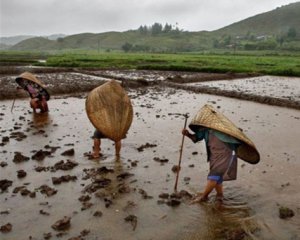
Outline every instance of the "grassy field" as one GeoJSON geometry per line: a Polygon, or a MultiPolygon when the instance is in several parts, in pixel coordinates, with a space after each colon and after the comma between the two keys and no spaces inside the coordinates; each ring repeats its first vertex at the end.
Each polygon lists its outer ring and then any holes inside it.
{"type": "Polygon", "coordinates": [[[91,52],[83,51],[56,53],[24,52],[8,52],[0,52],[1,56],[0,61],[1,65],[33,65],[53,67],[88,68],[113,69],[134,69],[184,71],[212,72],[219,73],[231,72],[236,73],[256,73],[273,75],[292,76],[300,76],[300,54],[291,53],[261,52],[223,52],[205,53],[171,54],[131,53],[103,52],[89,51],[91,52]],[[41,59],[47,62],[40,62],[41,59]]]}

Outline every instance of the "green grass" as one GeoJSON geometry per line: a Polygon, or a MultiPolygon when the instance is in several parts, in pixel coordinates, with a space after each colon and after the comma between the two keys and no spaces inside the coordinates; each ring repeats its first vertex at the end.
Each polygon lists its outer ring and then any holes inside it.
{"type": "Polygon", "coordinates": [[[26,59],[35,65],[55,67],[99,68],[100,69],[137,69],[181,71],[191,71],[223,73],[229,72],[236,73],[256,73],[273,75],[292,76],[300,76],[300,59],[299,55],[291,53],[279,54],[268,52],[237,52],[197,53],[174,54],[128,53],[113,52],[107,53],[92,51],[85,52],[83,51],[72,51],[61,53],[13,53],[1,54],[1,62],[9,62],[13,61],[17,62],[26,59]],[[36,61],[42,58],[48,61],[44,64],[36,61]]]}

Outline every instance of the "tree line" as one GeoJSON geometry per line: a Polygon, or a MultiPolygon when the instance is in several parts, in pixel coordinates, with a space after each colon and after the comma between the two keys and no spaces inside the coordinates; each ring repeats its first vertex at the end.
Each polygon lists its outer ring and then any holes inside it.
{"type": "Polygon", "coordinates": [[[142,25],[138,28],[139,33],[143,34],[141,35],[146,35],[150,34],[153,35],[157,35],[167,33],[178,33],[181,31],[183,31],[178,28],[178,23],[174,26],[171,24],[166,23],[164,26],[160,23],[154,23],[154,24],[150,26],[142,25]]]}

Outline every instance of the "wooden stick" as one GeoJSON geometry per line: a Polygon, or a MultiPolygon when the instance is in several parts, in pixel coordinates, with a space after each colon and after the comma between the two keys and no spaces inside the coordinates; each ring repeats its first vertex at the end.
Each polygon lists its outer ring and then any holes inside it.
{"type": "Polygon", "coordinates": [[[11,113],[13,110],[16,98],[14,98],[11,109],[11,113]]]}
{"type": "MultiPolygon", "coordinates": [[[[174,189],[175,193],[177,190],[177,186],[178,182],[179,174],[181,163],[183,148],[184,141],[185,135],[182,135],[182,140],[180,152],[179,159],[178,167],[177,172],[175,184],[174,189]]],[[[186,128],[188,116],[186,113],[185,118],[184,129],[186,128]]]]}

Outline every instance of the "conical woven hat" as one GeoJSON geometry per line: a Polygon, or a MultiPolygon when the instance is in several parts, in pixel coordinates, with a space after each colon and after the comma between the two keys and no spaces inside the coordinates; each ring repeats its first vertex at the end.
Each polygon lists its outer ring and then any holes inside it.
{"type": "Polygon", "coordinates": [[[18,84],[23,88],[24,88],[24,86],[23,81],[26,80],[30,82],[36,83],[38,85],[42,88],[45,93],[46,98],[47,102],[50,98],[50,96],[45,87],[43,83],[37,78],[32,74],[29,72],[25,72],[23,73],[15,79],[18,84]]]}
{"type": "Polygon", "coordinates": [[[86,109],[87,115],[89,119],[96,129],[111,140],[118,141],[126,137],[126,134],[130,127],[132,122],[133,116],[133,111],[130,99],[124,89],[116,81],[112,80],[92,90],[89,94],[86,100],[86,109]]]}
{"type": "Polygon", "coordinates": [[[260,156],[253,142],[237,127],[227,118],[221,113],[216,111],[212,106],[208,105],[204,105],[192,120],[188,127],[195,132],[199,126],[201,126],[216,130],[222,132],[231,136],[241,141],[243,143],[239,147],[237,152],[237,156],[247,162],[253,164],[257,164],[260,160],[260,156]]]}

